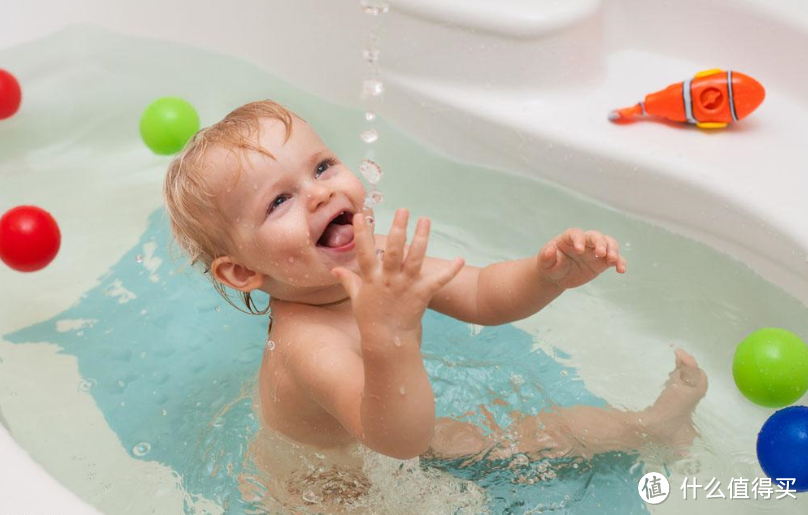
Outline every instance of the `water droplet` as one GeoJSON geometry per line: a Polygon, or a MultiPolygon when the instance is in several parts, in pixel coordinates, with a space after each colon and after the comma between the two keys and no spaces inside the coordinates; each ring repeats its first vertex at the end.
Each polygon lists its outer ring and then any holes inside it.
{"type": "Polygon", "coordinates": [[[220,312],[220,307],[218,306],[216,306],[215,309],[216,312],[220,312]]]}
{"type": "Polygon", "coordinates": [[[384,84],[380,79],[376,78],[365,79],[362,83],[362,92],[364,96],[378,97],[382,95],[384,91],[384,84]]]}
{"type": "Polygon", "coordinates": [[[378,132],[375,128],[371,128],[361,132],[359,136],[362,141],[368,144],[373,143],[378,140],[379,136],[378,132]]]}
{"type": "Polygon", "coordinates": [[[560,375],[563,377],[565,377],[569,375],[569,371],[565,369],[563,369],[560,371],[560,375]]]}
{"type": "Polygon", "coordinates": [[[161,411],[161,415],[163,416],[167,416],[168,413],[166,409],[164,409],[161,411]]]}
{"type": "Polygon", "coordinates": [[[135,456],[140,457],[144,456],[150,452],[151,448],[150,444],[145,442],[141,442],[134,447],[132,452],[135,456]]]}
{"type": "Polygon", "coordinates": [[[631,243],[629,242],[625,242],[624,245],[624,247],[628,249],[629,248],[631,248],[631,243]]]}
{"type": "Polygon", "coordinates": [[[400,337],[396,336],[394,338],[394,345],[397,347],[401,347],[402,343],[400,337]]]}
{"type": "Polygon", "coordinates": [[[389,12],[389,5],[385,1],[381,0],[360,0],[360,5],[363,13],[373,16],[377,16],[380,14],[384,14],[389,12]]]}
{"type": "Polygon", "coordinates": [[[137,256],[136,254],[135,261],[138,263],[142,263],[143,259],[142,255],[138,254],[137,256]]]}
{"type": "Polygon", "coordinates": [[[373,216],[366,216],[365,218],[367,226],[372,228],[375,224],[375,220],[373,216]]]}
{"type": "Polygon", "coordinates": [[[365,114],[365,120],[368,121],[372,121],[376,119],[376,115],[375,113],[371,111],[367,111],[365,114]]]}
{"type": "Polygon", "coordinates": [[[382,193],[379,190],[373,189],[367,195],[365,199],[364,205],[367,210],[379,204],[383,201],[384,197],[382,193]]]}
{"type": "Polygon", "coordinates": [[[275,342],[270,339],[267,339],[266,344],[266,348],[271,351],[275,349],[276,346],[275,342]]]}
{"type": "Polygon", "coordinates": [[[399,389],[399,391],[401,395],[405,395],[406,394],[406,390],[404,385],[401,385],[399,389]]]}
{"type": "Polygon", "coordinates": [[[291,256],[288,257],[288,261],[289,263],[293,263],[295,262],[295,258],[291,256]]]}
{"type": "Polygon", "coordinates": [[[381,168],[378,164],[371,160],[366,159],[361,162],[359,166],[359,170],[362,175],[370,184],[374,184],[378,183],[381,178],[382,174],[381,168]]]}
{"type": "Polygon", "coordinates": [[[95,386],[96,386],[97,382],[96,380],[89,378],[79,381],[78,387],[78,391],[83,392],[87,392],[95,386]]]}
{"type": "Polygon", "coordinates": [[[311,490],[307,490],[302,493],[302,497],[303,501],[308,502],[306,503],[316,504],[322,501],[322,497],[318,495],[318,494],[311,490]]]}
{"type": "Polygon", "coordinates": [[[379,50],[375,48],[365,48],[362,52],[363,59],[370,64],[375,64],[378,60],[379,54],[379,50]]]}

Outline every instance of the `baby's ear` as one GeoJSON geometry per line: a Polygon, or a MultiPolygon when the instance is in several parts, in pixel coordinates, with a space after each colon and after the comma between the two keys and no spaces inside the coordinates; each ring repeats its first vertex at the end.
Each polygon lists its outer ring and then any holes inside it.
{"type": "Polygon", "coordinates": [[[260,288],[264,280],[264,274],[253,271],[244,266],[234,262],[229,256],[217,257],[211,264],[210,271],[216,280],[236,290],[248,292],[260,288]]]}

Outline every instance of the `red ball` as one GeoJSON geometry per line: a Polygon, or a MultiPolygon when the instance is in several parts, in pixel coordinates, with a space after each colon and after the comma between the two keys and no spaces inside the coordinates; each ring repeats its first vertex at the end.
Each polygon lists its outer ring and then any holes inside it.
{"type": "Polygon", "coordinates": [[[56,256],[60,247],[61,237],[57,223],[47,211],[35,206],[18,206],[6,212],[0,219],[0,259],[13,269],[22,272],[31,272],[39,270],[48,265],[56,256]]]}
{"type": "Polygon", "coordinates": [[[8,118],[15,114],[19,108],[22,95],[20,85],[14,76],[5,70],[0,69],[0,120],[8,118]]]}

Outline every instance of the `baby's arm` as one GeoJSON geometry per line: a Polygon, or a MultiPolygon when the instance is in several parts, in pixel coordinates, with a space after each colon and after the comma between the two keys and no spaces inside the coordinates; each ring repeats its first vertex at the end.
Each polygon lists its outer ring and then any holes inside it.
{"type": "Polygon", "coordinates": [[[353,309],[361,337],[362,357],[347,361],[338,368],[326,364],[314,367],[310,372],[320,379],[311,383],[317,392],[312,394],[368,447],[386,455],[402,459],[412,458],[426,451],[433,434],[435,419],[434,397],[423,363],[420,351],[423,315],[433,294],[455,277],[464,264],[462,259],[431,269],[429,274],[423,273],[422,267],[428,237],[429,223],[427,219],[419,222],[413,242],[405,257],[407,211],[399,210],[396,214],[392,229],[386,240],[384,260],[380,263],[376,255],[371,234],[362,215],[355,215],[353,224],[360,271],[359,276],[345,268],[335,268],[334,273],[341,281],[352,300],[353,309]],[[352,373],[348,387],[336,386],[345,379],[344,373],[352,373]]]}
{"type": "MultiPolygon", "coordinates": [[[[496,263],[481,269],[469,266],[464,267],[455,279],[441,289],[432,299],[430,308],[467,322],[485,325],[497,325],[519,320],[538,312],[567,289],[579,286],[588,282],[613,265],[619,273],[625,273],[626,261],[619,253],[618,243],[612,238],[595,231],[584,232],[579,229],[569,229],[546,244],[537,255],[518,260],[496,263]]],[[[424,269],[443,266],[443,259],[427,258],[424,264],[424,269]]]]}

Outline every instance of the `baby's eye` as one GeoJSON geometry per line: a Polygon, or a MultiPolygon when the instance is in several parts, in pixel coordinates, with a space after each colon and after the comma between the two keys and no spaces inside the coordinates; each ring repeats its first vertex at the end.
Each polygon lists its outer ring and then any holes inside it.
{"type": "Polygon", "coordinates": [[[274,209],[278,207],[289,198],[288,195],[280,195],[273,200],[269,207],[266,214],[270,214],[274,209]]]}
{"type": "Polygon", "coordinates": [[[319,163],[316,168],[315,173],[315,178],[317,178],[330,168],[336,164],[336,160],[332,158],[326,158],[319,163]]]}

